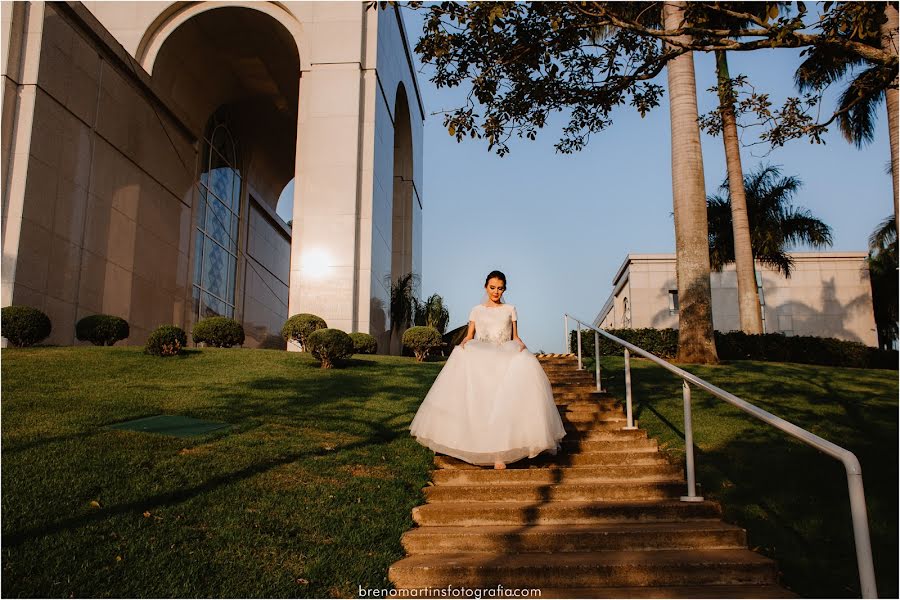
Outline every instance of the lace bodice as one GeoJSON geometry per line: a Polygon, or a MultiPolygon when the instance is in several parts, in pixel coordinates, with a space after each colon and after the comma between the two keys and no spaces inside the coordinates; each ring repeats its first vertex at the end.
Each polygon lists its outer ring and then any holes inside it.
{"type": "Polygon", "coordinates": [[[498,307],[490,307],[480,304],[472,308],[469,315],[469,321],[475,321],[475,339],[492,343],[499,344],[512,339],[512,322],[517,320],[516,310],[514,305],[505,304],[498,307]]]}

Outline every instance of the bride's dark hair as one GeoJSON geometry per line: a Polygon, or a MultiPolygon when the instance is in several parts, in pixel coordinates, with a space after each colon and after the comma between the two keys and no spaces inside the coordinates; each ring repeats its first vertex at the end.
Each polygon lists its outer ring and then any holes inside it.
{"type": "Polygon", "coordinates": [[[485,280],[485,287],[487,287],[489,281],[493,278],[497,278],[503,281],[504,291],[508,291],[506,289],[507,284],[506,277],[500,270],[495,270],[490,272],[487,276],[485,280]]]}

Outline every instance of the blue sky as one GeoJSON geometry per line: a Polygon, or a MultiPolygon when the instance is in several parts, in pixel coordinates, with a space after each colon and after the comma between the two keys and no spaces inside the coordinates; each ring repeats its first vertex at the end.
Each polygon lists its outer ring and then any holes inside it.
{"type": "MultiPolygon", "coordinates": [[[[518,140],[510,143],[511,153],[500,159],[480,140],[455,141],[443,127],[440,112],[461,105],[466,90],[438,88],[430,82],[431,70],[416,63],[426,112],[424,143],[422,299],[438,292],[450,310],[449,329],[463,324],[471,307],[480,300],[486,273],[499,268],[508,278],[505,301],[517,306],[520,335],[531,351],[562,352],[564,311],[591,321],[611,292],[612,277],[628,253],[674,252],[668,98],[643,119],[628,106],[616,110],[612,127],[594,136],[586,149],[575,155],[556,154],[553,147],[566,120],[555,118],[540,132],[536,141],[518,140]]],[[[799,139],[769,153],[763,144],[742,150],[745,172],[764,162],[780,165],[785,175],[796,175],[805,183],[794,201],[833,227],[833,250],[865,250],[868,235],[882,219],[892,213],[892,187],[884,168],[890,157],[886,111],[882,103],[874,142],[860,150],[844,141],[833,126],[822,146],[799,139]]],[[[728,54],[731,75],[746,74],[758,89],[769,93],[775,106],[794,92],[791,76],[800,62],[797,50],[782,49],[728,54]]],[[[716,193],[726,171],[721,137],[702,136],[706,194],[716,193]]],[[[715,107],[716,96],[706,90],[715,84],[713,55],[694,54],[700,114],[715,107]]],[[[404,16],[412,46],[421,35],[421,17],[405,9],[404,16]]],[[[823,110],[834,108],[833,96],[826,99],[823,110]]],[[[665,86],[665,71],[659,81],[665,86]]]]}

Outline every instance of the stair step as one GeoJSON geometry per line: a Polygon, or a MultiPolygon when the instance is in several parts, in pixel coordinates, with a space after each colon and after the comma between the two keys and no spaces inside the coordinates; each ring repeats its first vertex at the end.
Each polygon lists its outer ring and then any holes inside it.
{"type": "Polygon", "coordinates": [[[620,422],[624,423],[626,419],[625,413],[620,409],[598,411],[580,410],[572,411],[563,409],[559,411],[560,415],[564,422],[579,423],[579,424],[596,422],[605,424],[611,422],[620,422]]]}
{"type": "Polygon", "coordinates": [[[471,469],[440,469],[433,472],[432,480],[435,485],[459,485],[517,483],[538,483],[547,484],[569,482],[614,481],[624,482],[665,477],[673,478],[682,476],[682,467],[666,462],[656,464],[618,465],[603,465],[597,466],[514,468],[498,470],[491,468],[471,469]]]}
{"type": "Polygon", "coordinates": [[[576,420],[570,420],[566,418],[562,418],[564,427],[567,432],[587,432],[593,430],[619,430],[623,428],[627,425],[627,418],[623,415],[617,416],[609,416],[599,417],[589,421],[576,420]]]}
{"type": "Polygon", "coordinates": [[[619,423],[619,427],[611,428],[601,428],[582,430],[574,429],[564,426],[566,430],[566,437],[560,441],[564,444],[567,442],[586,441],[615,440],[630,440],[647,439],[647,431],[642,429],[628,430],[622,429],[626,423],[619,423]]]}
{"type": "Polygon", "coordinates": [[[627,521],[663,521],[705,519],[718,519],[722,516],[720,506],[713,501],[691,502],[682,502],[678,500],[638,500],[601,502],[567,501],[541,502],[507,502],[501,503],[485,502],[449,503],[426,504],[414,507],[412,511],[413,521],[423,526],[538,525],[563,524],[592,524],[627,521]]]}
{"type": "Polygon", "coordinates": [[[603,501],[645,499],[674,499],[685,493],[685,482],[679,478],[661,478],[637,482],[615,480],[607,482],[592,481],[588,483],[543,484],[531,483],[496,483],[489,485],[436,485],[423,488],[427,502],[499,502],[516,501],[520,502],[561,501],[603,501]]]}
{"type": "Polygon", "coordinates": [[[606,439],[587,440],[568,436],[561,441],[562,451],[572,455],[576,453],[603,452],[607,453],[630,452],[654,453],[659,452],[657,440],[632,434],[643,434],[645,430],[621,431],[620,433],[626,435],[616,435],[616,433],[608,433],[606,439]]]}
{"type": "Polygon", "coordinates": [[[557,408],[560,413],[571,413],[582,416],[595,414],[610,416],[616,416],[625,415],[621,406],[614,404],[604,404],[592,402],[578,401],[561,404],[557,403],[557,408]]]}
{"type": "MultiPolygon", "coordinates": [[[[517,469],[550,466],[626,465],[663,464],[669,464],[668,459],[657,451],[654,446],[633,451],[629,450],[621,451],[583,451],[575,453],[562,452],[556,455],[542,454],[530,459],[526,458],[507,465],[507,469],[517,469]]],[[[434,459],[435,467],[441,469],[481,470],[485,467],[473,465],[459,459],[443,455],[437,455],[434,459]]]]}
{"type": "Polygon", "coordinates": [[[401,540],[407,554],[437,554],[451,552],[485,552],[508,553],[537,552],[589,552],[619,550],[644,550],[706,548],[743,548],[747,544],[745,531],[739,527],[717,521],[696,521],[684,523],[662,522],[658,523],[615,523],[600,525],[487,526],[477,527],[418,527],[404,533],[401,540]]]}
{"type": "Polygon", "coordinates": [[[397,588],[456,586],[475,587],[495,587],[499,585],[512,588],[551,587],[698,585],[771,584],[776,582],[777,569],[772,560],[744,549],[714,549],[709,550],[610,551],[600,552],[523,553],[506,555],[491,553],[450,553],[439,555],[418,555],[405,558],[390,567],[389,578],[397,588]]]}
{"type": "Polygon", "coordinates": [[[555,400],[563,400],[567,401],[578,400],[592,401],[613,400],[617,402],[622,402],[620,400],[607,391],[599,392],[594,388],[574,389],[565,389],[555,388],[551,385],[552,394],[555,400]]]}

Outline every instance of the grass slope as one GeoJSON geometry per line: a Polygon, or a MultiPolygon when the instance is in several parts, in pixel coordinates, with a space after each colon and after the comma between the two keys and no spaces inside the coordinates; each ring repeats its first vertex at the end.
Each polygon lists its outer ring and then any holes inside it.
{"type": "MultiPolygon", "coordinates": [[[[697,479],[705,496],[722,501],[726,519],[747,528],[751,547],[777,560],[789,587],[804,597],[859,597],[858,573],[852,533],[846,475],[842,464],[712,396],[693,389],[692,406],[697,479]]],[[[713,367],[682,365],[687,370],[761,408],[856,453],[862,467],[880,598],[897,597],[898,589],[898,392],[897,371],[850,369],[795,364],[738,361],[713,367]]],[[[684,447],[681,380],[648,361],[631,359],[635,419],[672,454],[683,461],[684,447]]],[[[624,399],[624,360],[610,357],[600,359],[609,390],[624,399]]]]}
{"type": "Polygon", "coordinates": [[[427,482],[432,454],[409,437],[407,425],[440,368],[440,363],[415,364],[410,358],[376,357],[354,360],[350,369],[321,370],[309,355],[276,351],[203,349],[172,360],[144,356],[139,349],[79,347],[2,351],[3,597],[294,597],[355,596],[359,586],[386,587],[386,567],[403,555],[398,537],[412,525],[410,509],[422,502],[421,489],[427,482]],[[158,413],[178,414],[234,424],[231,429],[188,439],[146,433],[102,430],[99,426],[158,413]]]}

